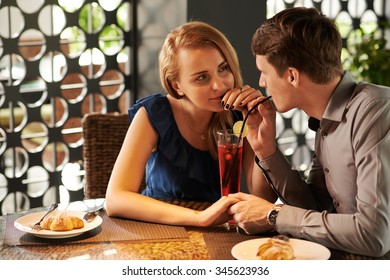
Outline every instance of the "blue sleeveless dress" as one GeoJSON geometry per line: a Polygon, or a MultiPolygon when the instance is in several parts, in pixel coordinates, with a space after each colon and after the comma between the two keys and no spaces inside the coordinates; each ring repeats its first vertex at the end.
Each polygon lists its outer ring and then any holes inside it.
{"type": "Polygon", "coordinates": [[[159,137],[157,150],[151,154],[146,166],[146,182],[147,186],[143,193],[144,195],[159,199],[178,199],[196,201],[203,201],[214,202],[221,197],[220,188],[218,160],[215,160],[208,151],[201,151],[191,146],[182,136],[179,131],[169,102],[166,96],[161,94],[155,94],[139,100],[129,110],[130,122],[133,118],[141,106],[145,107],[151,123],[159,137]]]}

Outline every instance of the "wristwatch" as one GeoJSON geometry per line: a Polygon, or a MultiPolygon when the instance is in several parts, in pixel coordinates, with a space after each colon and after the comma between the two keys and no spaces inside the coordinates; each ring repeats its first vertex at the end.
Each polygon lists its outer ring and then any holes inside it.
{"type": "Polygon", "coordinates": [[[282,208],[283,204],[277,204],[268,212],[267,217],[267,221],[268,223],[274,231],[276,228],[276,220],[280,210],[282,208]]]}

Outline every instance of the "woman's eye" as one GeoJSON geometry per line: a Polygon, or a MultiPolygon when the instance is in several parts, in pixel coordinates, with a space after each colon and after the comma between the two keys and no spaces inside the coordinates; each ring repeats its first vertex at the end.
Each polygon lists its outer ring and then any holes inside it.
{"type": "Polygon", "coordinates": [[[227,65],[223,65],[220,69],[220,72],[226,71],[230,71],[230,69],[229,65],[225,64],[227,65]]]}
{"type": "Polygon", "coordinates": [[[197,80],[200,81],[205,80],[207,77],[208,76],[204,74],[199,76],[198,76],[197,80]]]}

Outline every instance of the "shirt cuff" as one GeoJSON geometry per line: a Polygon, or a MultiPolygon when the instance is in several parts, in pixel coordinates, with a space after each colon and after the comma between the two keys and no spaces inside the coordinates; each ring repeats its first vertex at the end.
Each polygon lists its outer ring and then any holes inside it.
{"type": "Polygon", "coordinates": [[[302,221],[304,216],[308,210],[288,205],[284,205],[280,210],[276,222],[276,231],[280,234],[286,235],[290,235],[296,238],[303,238],[301,231],[302,225],[301,227],[302,221]]]}

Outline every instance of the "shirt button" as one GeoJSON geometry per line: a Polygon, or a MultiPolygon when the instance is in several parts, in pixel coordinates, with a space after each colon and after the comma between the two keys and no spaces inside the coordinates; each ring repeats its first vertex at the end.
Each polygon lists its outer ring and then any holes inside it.
{"type": "Polygon", "coordinates": [[[328,168],[324,168],[324,172],[327,173],[329,173],[329,169],[328,168]]]}

